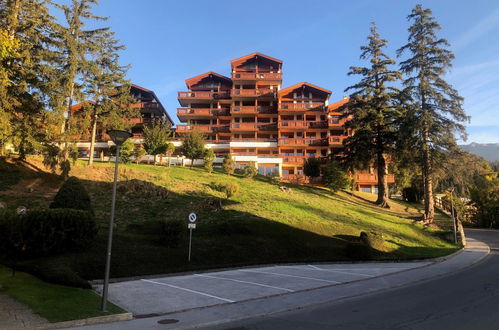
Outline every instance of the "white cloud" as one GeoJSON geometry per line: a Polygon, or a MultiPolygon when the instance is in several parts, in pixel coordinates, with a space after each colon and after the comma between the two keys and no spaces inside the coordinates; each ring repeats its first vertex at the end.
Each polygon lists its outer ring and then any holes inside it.
{"type": "Polygon", "coordinates": [[[489,15],[477,23],[470,29],[466,32],[459,38],[452,43],[454,49],[456,50],[467,47],[471,43],[499,25],[499,7],[489,15]]]}

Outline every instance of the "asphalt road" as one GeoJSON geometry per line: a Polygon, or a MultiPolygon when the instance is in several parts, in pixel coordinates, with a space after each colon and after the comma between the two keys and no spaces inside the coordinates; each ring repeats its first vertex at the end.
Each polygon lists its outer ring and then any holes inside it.
{"type": "Polygon", "coordinates": [[[296,311],[275,314],[208,328],[212,329],[236,330],[257,329],[287,330],[296,329],[440,329],[499,329],[499,231],[469,230],[467,236],[486,242],[491,247],[491,253],[480,262],[471,267],[450,275],[402,288],[321,305],[296,311]]]}

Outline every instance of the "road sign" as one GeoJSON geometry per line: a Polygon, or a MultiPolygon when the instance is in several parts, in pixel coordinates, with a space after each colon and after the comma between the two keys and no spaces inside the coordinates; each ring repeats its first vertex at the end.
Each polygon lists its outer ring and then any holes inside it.
{"type": "Polygon", "coordinates": [[[196,224],[194,223],[189,223],[188,226],[189,229],[195,229],[196,228],[196,224]]]}
{"type": "Polygon", "coordinates": [[[195,213],[190,213],[188,217],[189,221],[192,223],[194,223],[196,221],[197,217],[195,213]]]}

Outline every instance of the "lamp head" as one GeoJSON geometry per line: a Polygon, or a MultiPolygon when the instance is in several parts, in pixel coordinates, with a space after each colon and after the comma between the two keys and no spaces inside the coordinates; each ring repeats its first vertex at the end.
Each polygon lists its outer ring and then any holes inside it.
{"type": "Polygon", "coordinates": [[[118,147],[122,145],[126,140],[132,136],[132,134],[126,131],[122,130],[107,130],[106,133],[110,136],[112,140],[116,145],[118,147]]]}

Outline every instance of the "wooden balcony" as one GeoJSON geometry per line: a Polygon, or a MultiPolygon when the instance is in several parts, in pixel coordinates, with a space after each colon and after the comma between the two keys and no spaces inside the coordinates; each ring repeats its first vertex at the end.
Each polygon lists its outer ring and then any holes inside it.
{"type": "MultiPolygon", "coordinates": [[[[377,174],[363,173],[358,173],[357,175],[356,173],[356,178],[357,184],[377,184],[378,182],[378,176],[377,174]]],[[[395,182],[393,174],[386,174],[388,182],[389,183],[393,183],[395,182]]]]}
{"type": "Polygon", "coordinates": [[[326,146],[328,145],[328,141],[327,139],[307,138],[280,138],[278,142],[279,147],[280,146],[326,146]]]}
{"type": "Polygon", "coordinates": [[[277,131],[277,124],[273,123],[258,123],[257,126],[258,129],[262,131],[277,131]]]}
{"type": "Polygon", "coordinates": [[[279,111],[286,112],[295,112],[314,111],[323,111],[325,110],[324,103],[280,103],[279,106],[279,111]]]}
{"type": "Polygon", "coordinates": [[[324,120],[325,121],[308,121],[307,123],[309,128],[316,129],[327,129],[328,127],[328,121],[324,120]]]}
{"type": "Polygon", "coordinates": [[[160,107],[159,103],[153,102],[139,102],[131,105],[131,108],[148,109],[159,109],[160,107]]]}
{"type": "Polygon", "coordinates": [[[184,118],[188,118],[205,117],[209,117],[213,116],[212,109],[206,108],[177,108],[177,115],[181,121],[183,117],[184,118]]]}
{"type": "Polygon", "coordinates": [[[230,98],[230,92],[228,91],[213,92],[207,91],[191,91],[187,92],[178,92],[178,99],[181,100],[206,100],[221,99],[225,99],[230,98]]]}
{"type": "Polygon", "coordinates": [[[236,81],[240,80],[241,81],[245,81],[243,80],[250,81],[281,81],[282,79],[282,73],[273,73],[267,72],[267,73],[245,72],[233,72],[232,75],[232,79],[236,81]]]}
{"type": "Polygon", "coordinates": [[[136,124],[134,125],[141,124],[151,124],[155,119],[157,120],[161,120],[161,118],[145,118],[139,117],[141,118],[133,118],[129,119],[129,122],[132,124],[136,124]]]}
{"type": "Polygon", "coordinates": [[[302,121],[285,121],[281,120],[278,124],[279,128],[286,129],[306,129],[308,126],[306,122],[302,121]]]}
{"type": "Polygon", "coordinates": [[[346,118],[339,119],[333,118],[335,119],[332,118],[328,119],[328,126],[331,127],[343,127],[347,120],[346,118]]]}
{"type": "Polygon", "coordinates": [[[302,165],[303,165],[304,162],[306,157],[302,156],[282,156],[283,160],[283,163],[287,164],[302,165]]]}
{"type": "Polygon", "coordinates": [[[231,107],[231,113],[235,115],[242,114],[253,114],[251,115],[260,114],[268,114],[277,113],[275,109],[275,108],[267,106],[237,106],[235,105],[231,107]]]}
{"type": "Polygon", "coordinates": [[[273,98],[275,97],[275,93],[273,90],[269,89],[232,89],[231,92],[231,96],[234,97],[264,97],[268,97],[273,98]]]}
{"type": "Polygon", "coordinates": [[[277,142],[277,139],[273,138],[233,138],[232,137],[231,142],[277,142]]]}
{"type": "Polygon", "coordinates": [[[349,137],[347,136],[330,136],[328,137],[329,145],[343,145],[343,141],[347,138],[349,137]]]}
{"type": "Polygon", "coordinates": [[[231,123],[231,125],[230,126],[232,131],[255,131],[257,128],[257,124],[255,123],[231,123]]]}

